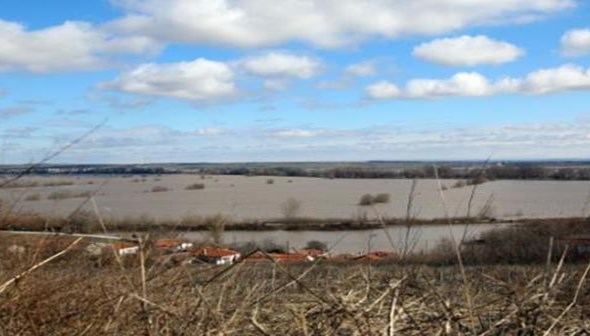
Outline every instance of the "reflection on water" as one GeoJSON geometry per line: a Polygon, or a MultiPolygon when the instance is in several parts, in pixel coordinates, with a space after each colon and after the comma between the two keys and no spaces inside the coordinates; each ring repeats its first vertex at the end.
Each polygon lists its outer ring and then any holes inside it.
{"type": "MultiPolygon", "coordinates": [[[[433,248],[444,238],[451,238],[451,233],[458,241],[465,235],[466,239],[476,238],[483,232],[496,228],[504,227],[511,224],[499,223],[493,224],[455,225],[450,227],[446,225],[433,225],[412,227],[409,231],[404,227],[390,227],[386,229],[355,231],[230,231],[224,233],[224,243],[242,243],[253,242],[262,243],[269,241],[295,248],[303,247],[310,241],[314,240],[323,242],[330,247],[332,253],[361,253],[369,250],[389,250],[402,251],[405,246],[413,248],[413,252],[427,251],[433,248]]],[[[189,232],[182,235],[187,238],[199,240],[207,237],[207,232],[189,232]]]]}

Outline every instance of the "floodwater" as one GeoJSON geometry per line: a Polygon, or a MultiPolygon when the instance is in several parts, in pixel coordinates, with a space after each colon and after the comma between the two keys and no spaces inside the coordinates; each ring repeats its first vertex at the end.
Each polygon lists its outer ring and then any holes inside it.
{"type": "MultiPolygon", "coordinates": [[[[365,253],[369,250],[373,251],[380,250],[402,252],[407,245],[406,252],[425,252],[434,249],[442,239],[453,239],[457,241],[475,239],[482,233],[489,230],[505,227],[512,224],[495,223],[495,224],[455,225],[449,227],[448,225],[428,225],[411,227],[409,231],[403,227],[390,227],[384,229],[353,231],[233,231],[225,232],[223,236],[224,243],[256,243],[260,246],[268,243],[272,243],[292,248],[301,248],[306,246],[307,242],[314,240],[319,241],[327,245],[331,253],[365,253]],[[406,238],[406,232],[410,232],[406,238]]],[[[193,240],[204,240],[208,238],[208,232],[189,232],[181,234],[182,237],[193,240]]]]}
{"type": "MultiPolygon", "coordinates": [[[[146,215],[157,218],[178,219],[190,215],[204,216],[222,214],[237,219],[265,219],[282,217],[281,206],[287,199],[293,198],[301,202],[297,217],[348,219],[361,217],[370,219],[376,215],[373,208],[357,206],[359,199],[363,194],[389,193],[391,197],[390,202],[376,207],[378,212],[387,217],[405,217],[407,201],[412,181],[401,179],[339,179],[227,176],[207,176],[204,180],[198,175],[172,175],[157,177],[108,177],[94,176],[72,177],[37,177],[39,181],[68,179],[77,183],[71,186],[0,189],[0,199],[17,202],[17,210],[32,210],[50,214],[69,214],[84,202],[83,198],[50,200],[46,197],[57,190],[69,190],[73,192],[98,191],[95,199],[101,213],[104,218],[146,215]],[[204,190],[184,190],[191,183],[205,183],[204,190]],[[158,186],[169,188],[164,192],[151,192],[152,188],[158,186]],[[39,195],[40,200],[25,201],[26,196],[39,195]],[[272,178],[272,185],[266,182],[272,178]]],[[[499,180],[478,186],[471,208],[471,214],[475,214],[487,206],[487,215],[501,219],[581,216],[587,208],[590,181],[517,181],[499,180]]],[[[444,193],[444,203],[438,192],[437,181],[426,179],[418,181],[411,216],[424,219],[445,217],[445,211],[450,217],[466,215],[472,187],[452,188],[455,180],[443,180],[442,184],[448,188],[444,193]]],[[[83,208],[92,211],[92,206],[89,202],[83,208]]]]}

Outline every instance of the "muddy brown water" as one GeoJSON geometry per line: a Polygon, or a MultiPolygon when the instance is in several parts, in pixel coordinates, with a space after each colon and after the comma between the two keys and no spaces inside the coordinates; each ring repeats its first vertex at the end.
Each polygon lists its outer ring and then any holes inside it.
{"type": "MultiPolygon", "coordinates": [[[[391,227],[384,229],[353,231],[235,231],[224,232],[223,243],[256,243],[260,246],[271,243],[277,244],[291,248],[301,248],[306,246],[307,242],[314,240],[319,241],[327,245],[332,253],[364,253],[369,250],[383,250],[401,252],[406,245],[413,252],[429,251],[436,247],[442,239],[449,239],[453,238],[459,241],[464,237],[468,240],[478,238],[480,234],[489,230],[506,227],[512,224],[495,223],[493,224],[454,225],[431,225],[417,226],[410,228],[408,239],[406,237],[407,228],[401,227],[391,227]]],[[[179,236],[193,240],[208,240],[208,232],[186,232],[179,236]]]]}
{"type": "MultiPolygon", "coordinates": [[[[68,177],[37,177],[40,181],[69,179],[77,183],[71,186],[0,189],[0,199],[18,202],[17,210],[32,210],[50,214],[69,214],[82,203],[83,199],[48,200],[47,195],[58,190],[69,190],[74,192],[97,191],[96,201],[103,217],[117,217],[146,215],[157,218],[177,219],[189,215],[211,215],[222,214],[237,219],[264,219],[282,217],[281,204],[291,197],[301,202],[301,208],[297,216],[317,218],[333,218],[346,219],[362,217],[373,218],[375,214],[371,207],[358,207],[359,198],[364,194],[388,193],[391,197],[390,202],[376,207],[383,216],[405,217],[408,194],[412,181],[404,179],[339,179],[229,176],[212,176],[202,179],[197,175],[171,175],[158,177],[102,177],[98,176],[68,177]],[[205,183],[205,190],[184,190],[191,183],[205,183]],[[41,201],[24,201],[25,196],[39,194],[41,201]],[[160,192],[150,192],[156,186],[166,187],[170,191],[160,192]],[[272,179],[274,183],[268,184],[267,179],[272,179]]],[[[491,204],[487,214],[500,219],[580,216],[587,207],[590,181],[516,181],[500,180],[479,185],[472,205],[472,214],[478,212],[487,203],[491,204]]],[[[419,179],[412,216],[423,219],[444,217],[445,209],[437,190],[437,180],[419,179]]],[[[464,216],[467,212],[467,206],[471,187],[449,188],[445,191],[446,209],[450,216],[464,216]]],[[[441,184],[450,187],[454,184],[455,180],[443,180],[441,184]]],[[[86,204],[85,209],[92,210],[91,204],[86,204]]]]}

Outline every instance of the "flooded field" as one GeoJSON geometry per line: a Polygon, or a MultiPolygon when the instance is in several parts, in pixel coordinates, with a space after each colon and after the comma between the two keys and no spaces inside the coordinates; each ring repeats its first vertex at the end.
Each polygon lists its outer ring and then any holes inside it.
{"type": "MultiPolygon", "coordinates": [[[[437,246],[441,240],[453,238],[459,241],[463,238],[467,240],[478,238],[481,233],[493,229],[505,227],[510,224],[495,223],[495,224],[457,225],[450,226],[446,225],[428,225],[413,227],[408,230],[401,227],[390,227],[386,229],[382,229],[355,231],[237,231],[224,232],[223,241],[228,244],[253,243],[263,247],[265,243],[277,244],[290,248],[301,248],[311,241],[318,241],[324,243],[329,248],[331,253],[366,253],[370,250],[402,251],[406,247],[409,252],[428,252],[437,246]],[[408,237],[406,241],[406,232],[408,237]]],[[[180,236],[193,240],[206,240],[208,232],[188,232],[180,236]]]]}
{"type": "MultiPolygon", "coordinates": [[[[102,215],[106,217],[117,217],[145,215],[157,218],[178,219],[188,215],[211,215],[222,214],[237,219],[264,219],[284,217],[283,204],[290,198],[298,200],[299,206],[294,215],[298,217],[347,219],[354,218],[371,218],[375,216],[374,208],[357,205],[363,194],[387,193],[391,196],[389,202],[375,207],[385,217],[404,217],[412,181],[393,179],[331,179],[307,178],[226,176],[169,175],[159,177],[153,176],[111,177],[93,176],[71,177],[41,177],[32,179],[37,182],[25,187],[0,189],[0,200],[17,203],[16,210],[32,210],[50,214],[68,214],[83,204],[89,192],[96,192],[95,199],[102,215]],[[203,189],[187,190],[190,184],[203,184],[203,189]],[[71,185],[56,183],[70,181],[71,185]]],[[[487,215],[499,219],[581,216],[587,209],[590,181],[513,181],[501,180],[483,184],[478,187],[472,206],[472,215],[486,207],[487,215]]],[[[425,219],[445,217],[445,208],[438,192],[436,180],[418,180],[412,216],[425,219]]],[[[466,216],[471,187],[453,188],[455,180],[443,180],[446,209],[451,217],[466,216]]],[[[88,203],[82,206],[91,211],[93,207],[88,203]]]]}

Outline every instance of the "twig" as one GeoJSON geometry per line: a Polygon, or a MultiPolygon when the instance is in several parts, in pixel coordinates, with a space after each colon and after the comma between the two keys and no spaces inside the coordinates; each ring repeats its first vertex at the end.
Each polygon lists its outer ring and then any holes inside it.
{"type": "Polygon", "coordinates": [[[32,267],[7,281],[0,286],[0,294],[4,292],[9,286],[18,281],[27,275],[31,273],[42,266],[58,258],[66,253],[71,249],[84,238],[80,237],[73,242],[69,245],[63,250],[44,260],[32,266],[32,267]]]}

